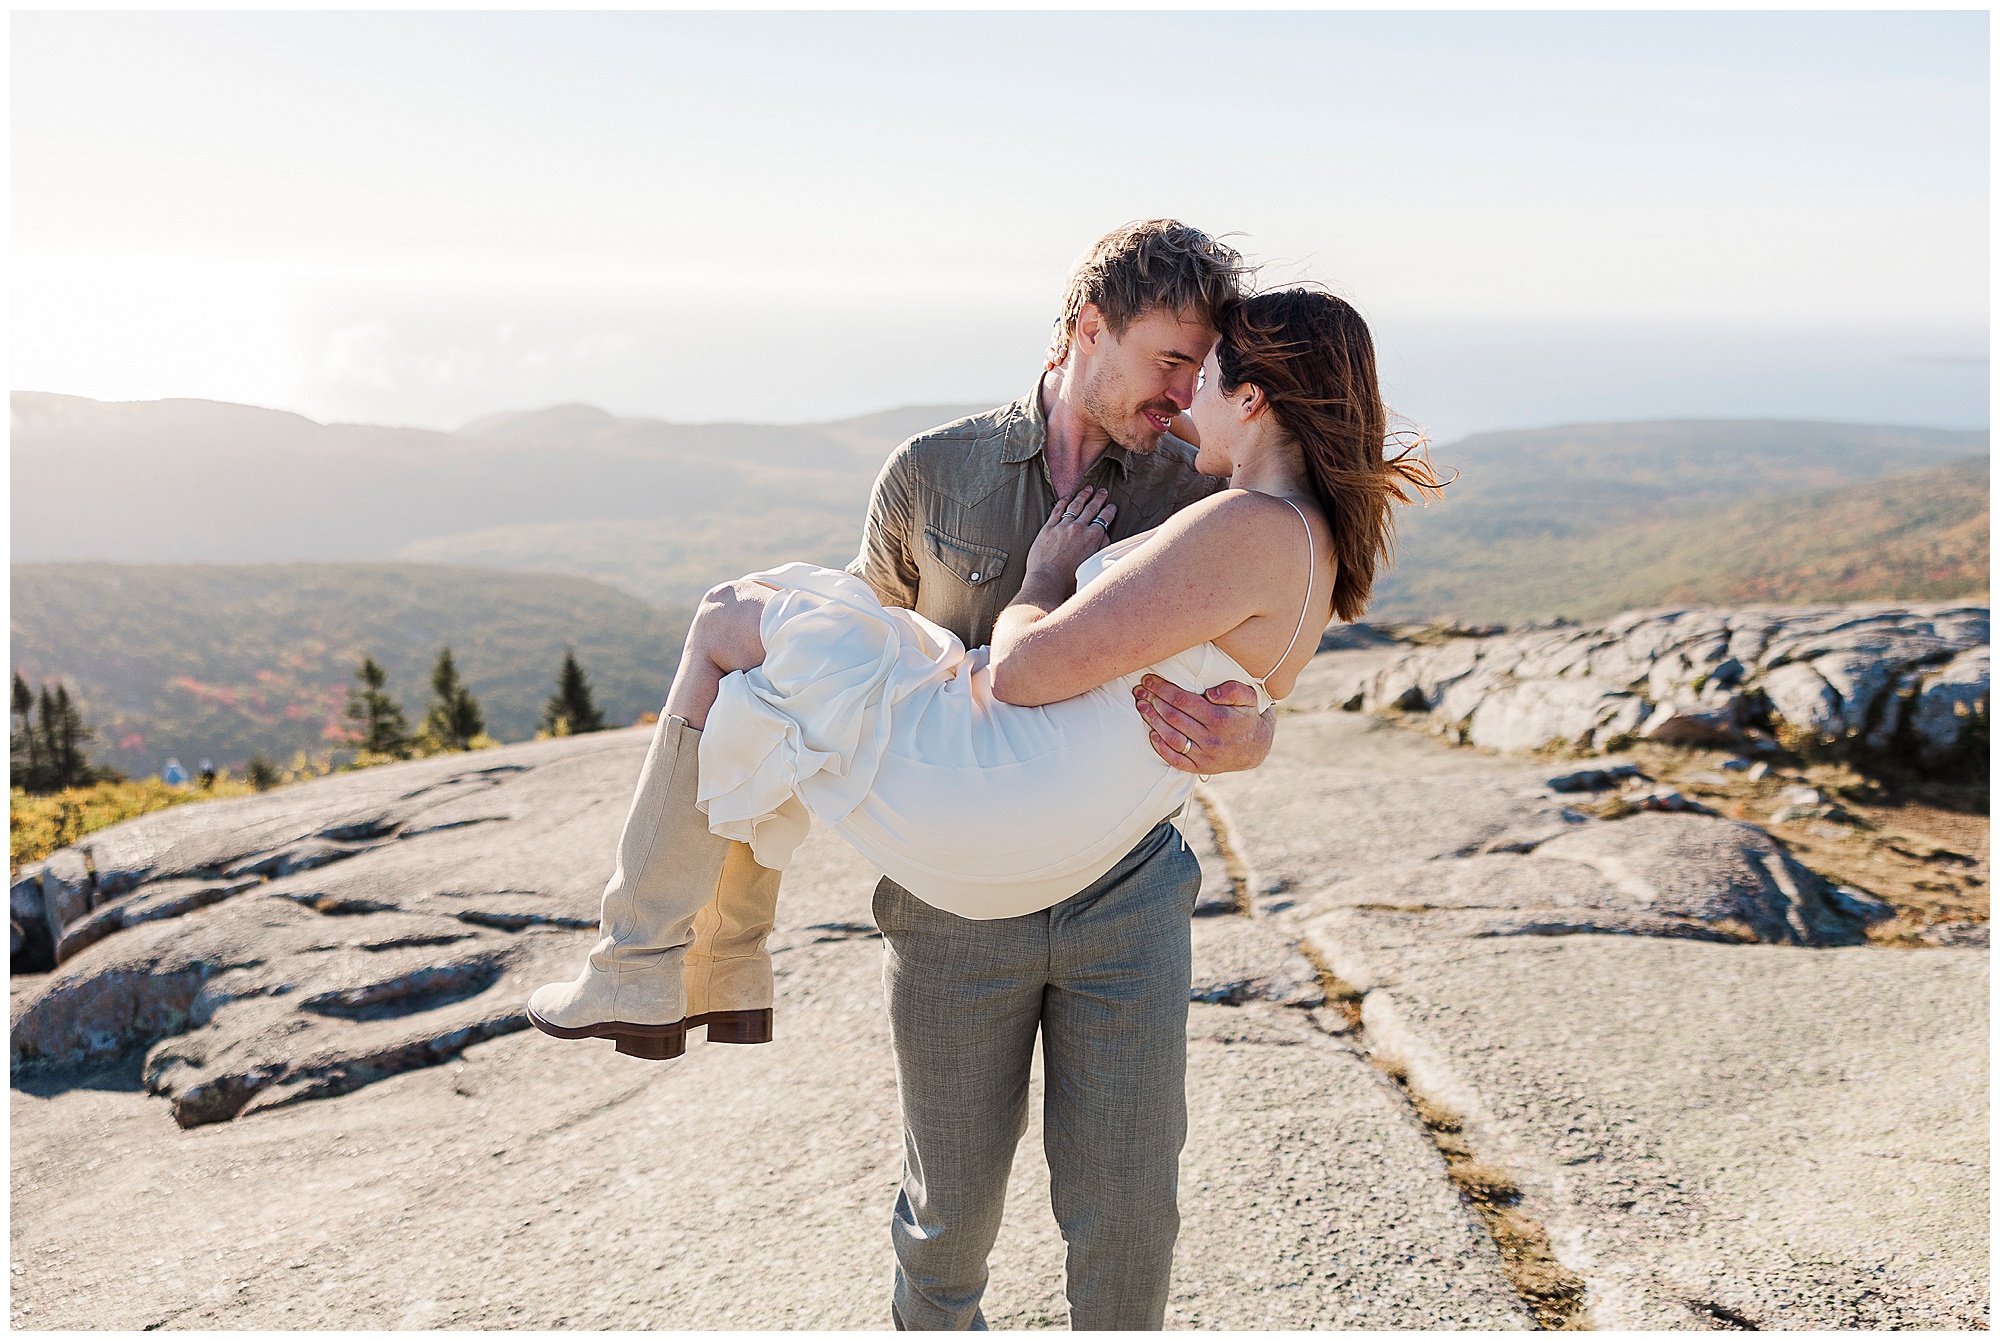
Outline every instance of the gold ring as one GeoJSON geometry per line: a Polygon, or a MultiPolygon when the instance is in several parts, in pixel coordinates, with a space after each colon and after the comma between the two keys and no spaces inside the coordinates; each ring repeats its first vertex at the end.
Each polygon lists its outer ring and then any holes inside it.
{"type": "Polygon", "coordinates": [[[1192,746],[1193,742],[1191,737],[1184,737],[1184,742],[1181,748],[1181,752],[1185,755],[1191,755],[1192,746]]]}

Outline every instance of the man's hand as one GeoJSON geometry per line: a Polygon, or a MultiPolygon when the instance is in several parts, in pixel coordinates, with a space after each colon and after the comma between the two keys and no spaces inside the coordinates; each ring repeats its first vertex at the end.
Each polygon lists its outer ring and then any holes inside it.
{"type": "Polygon", "coordinates": [[[1255,689],[1238,681],[1225,682],[1199,696],[1149,673],[1133,691],[1138,710],[1151,728],[1150,743],[1163,760],[1182,771],[1207,774],[1249,770],[1260,765],[1270,752],[1274,735],[1270,713],[1258,714],[1255,689]]]}

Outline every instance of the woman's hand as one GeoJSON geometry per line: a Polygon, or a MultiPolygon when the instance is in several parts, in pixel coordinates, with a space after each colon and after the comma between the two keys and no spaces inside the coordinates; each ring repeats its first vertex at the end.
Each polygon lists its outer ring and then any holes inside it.
{"type": "Polygon", "coordinates": [[[1010,667],[1015,653],[1032,635],[1032,629],[1076,592],[1076,567],[1108,543],[1109,528],[1117,508],[1108,502],[1108,490],[1086,487],[1056,505],[1027,554],[1022,587],[996,620],[991,647],[991,688],[1002,702],[1028,702],[1009,696],[1015,675],[1010,667]]]}
{"type": "Polygon", "coordinates": [[[1058,584],[1064,597],[1074,591],[1076,569],[1084,560],[1108,544],[1109,529],[1117,508],[1108,502],[1108,490],[1085,487],[1073,496],[1058,503],[1032,545],[1025,562],[1024,585],[1047,591],[1058,584]]]}

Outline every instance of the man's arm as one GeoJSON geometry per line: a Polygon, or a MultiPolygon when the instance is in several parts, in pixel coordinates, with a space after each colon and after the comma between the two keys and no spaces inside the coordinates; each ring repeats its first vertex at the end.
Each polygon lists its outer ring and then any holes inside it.
{"type": "Polygon", "coordinates": [[[920,578],[909,539],[914,532],[914,467],[907,442],[896,450],[885,463],[873,489],[859,552],[846,571],[866,581],[885,606],[915,609],[920,578]]]}
{"type": "Polygon", "coordinates": [[[1269,754],[1274,740],[1274,710],[1257,713],[1255,689],[1240,682],[1228,681],[1198,695],[1149,673],[1133,691],[1138,710],[1151,729],[1148,741],[1163,760],[1177,769],[1202,774],[1244,771],[1258,767],[1269,754]]]}

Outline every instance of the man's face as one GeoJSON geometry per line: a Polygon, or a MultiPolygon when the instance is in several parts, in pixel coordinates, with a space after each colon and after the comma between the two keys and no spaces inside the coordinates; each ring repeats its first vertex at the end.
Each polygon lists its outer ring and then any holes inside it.
{"type": "Polygon", "coordinates": [[[1203,321],[1184,317],[1164,307],[1154,307],[1133,320],[1121,335],[1114,335],[1094,305],[1086,304],[1078,323],[1076,351],[1080,359],[1080,408],[1115,443],[1142,454],[1154,451],[1173,416],[1188,407],[1193,398],[1197,373],[1218,334],[1203,321]]]}

